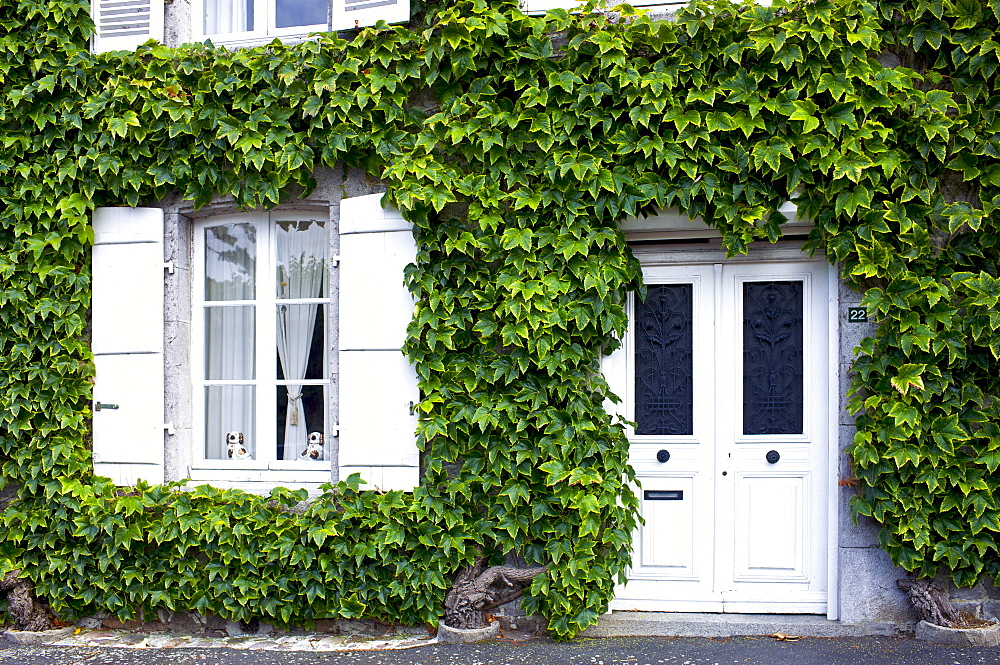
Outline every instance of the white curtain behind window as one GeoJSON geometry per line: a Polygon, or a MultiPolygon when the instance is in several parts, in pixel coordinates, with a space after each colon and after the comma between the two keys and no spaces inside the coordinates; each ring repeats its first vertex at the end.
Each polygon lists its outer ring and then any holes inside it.
{"type": "MultiPolygon", "coordinates": [[[[205,300],[211,303],[255,299],[256,230],[253,224],[237,223],[205,228],[205,300]]],[[[255,378],[255,305],[222,305],[205,307],[205,380],[251,380],[255,378]]],[[[252,385],[229,385],[225,386],[207,386],[206,391],[206,459],[224,459],[227,453],[226,434],[232,431],[244,433],[244,446],[256,458],[254,389],[252,385]]]]}
{"type": "MultiPolygon", "coordinates": [[[[324,289],[327,236],[323,222],[278,222],[276,226],[277,289],[279,299],[322,297],[324,289]]],[[[277,307],[277,349],[285,380],[305,379],[318,304],[283,305],[279,303],[277,307]]],[[[302,386],[289,384],[287,388],[287,407],[283,456],[285,460],[296,459],[306,447],[309,429],[302,399],[302,386]]]]}
{"type": "Polygon", "coordinates": [[[204,0],[205,15],[204,34],[209,35],[242,32],[252,30],[252,26],[248,24],[247,3],[253,0],[204,0]]]}

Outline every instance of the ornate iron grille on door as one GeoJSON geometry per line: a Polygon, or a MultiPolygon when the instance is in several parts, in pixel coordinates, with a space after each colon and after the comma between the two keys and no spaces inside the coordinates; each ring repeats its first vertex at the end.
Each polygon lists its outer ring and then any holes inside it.
{"type": "Polygon", "coordinates": [[[635,362],[635,405],[636,435],[685,435],[693,433],[693,361],[692,284],[687,284],[649,285],[645,302],[635,302],[635,362]]]}
{"type": "Polygon", "coordinates": [[[803,432],[803,305],[802,282],[797,281],[744,282],[743,369],[743,433],[748,435],[763,434],[797,434],[803,432]]]}

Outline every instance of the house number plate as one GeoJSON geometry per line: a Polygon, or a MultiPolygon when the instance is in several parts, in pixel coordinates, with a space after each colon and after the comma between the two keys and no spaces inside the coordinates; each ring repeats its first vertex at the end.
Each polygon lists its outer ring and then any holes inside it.
{"type": "Polygon", "coordinates": [[[848,307],[848,322],[867,322],[868,318],[867,307],[848,307]]]}

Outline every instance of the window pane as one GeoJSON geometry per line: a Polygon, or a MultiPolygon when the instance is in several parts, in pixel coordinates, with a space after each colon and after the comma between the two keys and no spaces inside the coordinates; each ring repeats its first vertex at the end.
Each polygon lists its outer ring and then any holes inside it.
{"type": "Polygon", "coordinates": [[[204,20],[204,34],[209,35],[250,31],[254,29],[253,0],[204,0],[205,15],[204,20]]]}
{"type": "Polygon", "coordinates": [[[281,28],[289,27],[317,25],[321,24],[326,25],[328,21],[328,8],[329,0],[276,0],[276,27],[281,28]]]}
{"type": "Polygon", "coordinates": [[[321,385],[300,386],[277,386],[277,459],[290,460],[322,460],[327,459],[324,440],[326,411],[325,386],[321,385]]]}
{"type": "Polygon", "coordinates": [[[636,435],[693,435],[693,341],[692,284],[673,284],[648,286],[645,302],[636,302],[635,321],[636,368],[635,375],[635,402],[636,435]]]}
{"type": "Polygon", "coordinates": [[[326,261],[328,242],[325,223],[318,221],[282,221],[277,223],[275,228],[277,277],[276,294],[278,298],[315,298],[324,297],[326,290],[326,261]]]}
{"type": "Polygon", "coordinates": [[[206,459],[230,459],[230,449],[233,453],[233,461],[238,463],[241,449],[239,445],[239,435],[243,434],[242,447],[252,458],[257,459],[256,455],[254,386],[226,385],[228,386],[207,386],[205,395],[206,403],[206,440],[205,455],[206,459]]]}
{"type": "Polygon", "coordinates": [[[319,305],[278,305],[276,314],[277,326],[276,332],[278,380],[321,379],[326,377],[324,358],[324,352],[326,345],[325,329],[326,307],[319,305]]]}
{"type": "Polygon", "coordinates": [[[256,227],[251,223],[233,223],[205,228],[205,299],[209,301],[242,300],[251,300],[255,298],[256,240],[256,227]]]}
{"type": "Polygon", "coordinates": [[[209,380],[235,380],[255,378],[255,307],[249,305],[237,306],[205,307],[205,378],[209,380]]]}
{"type": "Polygon", "coordinates": [[[802,282],[798,281],[744,282],[743,370],[744,380],[743,411],[743,434],[798,434],[803,432],[803,313],[802,282]]]}

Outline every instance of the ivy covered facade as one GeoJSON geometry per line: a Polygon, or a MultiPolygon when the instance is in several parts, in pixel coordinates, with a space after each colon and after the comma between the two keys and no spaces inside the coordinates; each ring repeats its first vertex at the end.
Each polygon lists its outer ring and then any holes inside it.
{"type": "MultiPolygon", "coordinates": [[[[946,571],[959,586],[1000,575],[997,405],[1000,351],[995,203],[1000,179],[996,88],[998,7],[977,2],[808,2],[759,6],[696,2],[663,21],[629,11],[525,16],[513,2],[427,3],[408,23],[229,51],[206,43],[91,54],[91,4],[74,0],[0,3],[0,479],[4,500],[0,572],[19,569],[62,618],[109,611],[124,619],[166,608],[295,625],[329,617],[369,617],[412,624],[437,622],[452,575],[481,555],[498,561],[511,552],[548,569],[533,582],[522,607],[545,616],[554,635],[572,637],[612,607],[680,608],[655,582],[704,580],[659,548],[696,527],[723,524],[704,548],[730,553],[713,564],[732,584],[773,589],[764,601],[709,580],[708,596],[684,587],[687,600],[715,599],[705,610],[823,612],[848,622],[905,621],[908,613],[891,584],[905,570],[924,577],[946,571]],[[335,379],[309,373],[310,352],[298,352],[264,314],[242,326],[269,344],[244,353],[275,368],[268,397],[242,409],[276,408],[286,432],[318,416],[304,406],[310,389],[326,395],[325,456],[335,484],[254,494],[233,480],[201,485],[190,458],[230,460],[219,428],[212,452],[180,408],[171,419],[191,443],[179,446],[162,429],[164,485],[94,474],[98,398],[100,279],[101,216],[121,208],[156,210],[167,232],[167,320],[199,322],[177,348],[198,349],[184,372],[167,363],[166,379],[210,420],[212,392],[263,390],[261,380],[211,368],[208,323],[219,309],[291,307],[335,327],[337,242],[360,217],[343,217],[360,197],[383,193],[392,232],[411,229],[412,265],[398,276],[415,304],[399,343],[417,379],[412,486],[347,477],[331,425],[346,417],[335,379]],[[255,238],[257,291],[226,278],[205,267],[222,222],[255,238]],[[322,257],[329,287],[281,294],[282,250],[322,220],[331,240],[287,255],[322,257]],[[749,371],[780,340],[800,340],[797,369],[749,371]],[[793,322],[763,334],[747,312],[780,301],[793,322]],[[754,560],[769,506],[784,510],[768,557],[754,560]],[[691,366],[692,373],[644,402],[641,382],[691,366]],[[675,355],[650,355],[666,330],[691,342],[675,355]],[[630,577],[653,594],[636,601],[617,588],[630,577]],[[782,611],[781,589],[798,588],[782,611]],[[726,466],[746,451],[748,467],[726,466]],[[709,487],[717,503],[696,503],[709,487]]],[[[287,442],[268,459],[245,436],[246,470],[297,473],[287,442]]],[[[392,346],[336,347],[327,336],[323,353],[392,350],[392,346]]]]}

